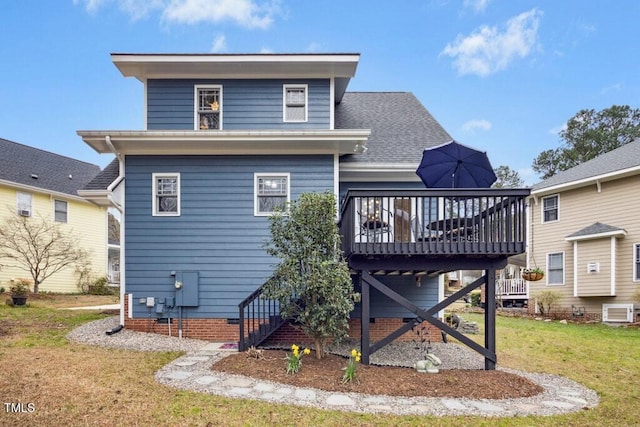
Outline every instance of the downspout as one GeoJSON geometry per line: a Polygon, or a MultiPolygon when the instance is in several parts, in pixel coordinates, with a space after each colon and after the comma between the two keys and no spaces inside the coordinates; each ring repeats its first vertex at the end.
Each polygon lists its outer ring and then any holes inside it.
{"type": "Polygon", "coordinates": [[[124,210],[125,208],[125,199],[123,196],[121,204],[116,202],[111,196],[112,190],[124,180],[124,159],[114,146],[109,135],[105,135],[105,142],[113,154],[115,155],[119,162],[119,173],[118,178],[107,187],[109,194],[109,199],[120,213],[120,268],[120,302],[119,325],[124,327],[125,321],[125,297],[126,269],[122,267],[125,265],[125,253],[124,248],[125,242],[124,238],[125,222],[124,210]]]}

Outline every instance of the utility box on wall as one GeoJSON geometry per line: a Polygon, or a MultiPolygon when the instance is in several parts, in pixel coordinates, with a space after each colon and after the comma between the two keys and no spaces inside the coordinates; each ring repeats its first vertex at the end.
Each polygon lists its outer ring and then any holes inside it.
{"type": "Polygon", "coordinates": [[[178,271],[175,276],[176,292],[176,307],[197,307],[199,304],[199,277],[198,272],[178,271]]]}

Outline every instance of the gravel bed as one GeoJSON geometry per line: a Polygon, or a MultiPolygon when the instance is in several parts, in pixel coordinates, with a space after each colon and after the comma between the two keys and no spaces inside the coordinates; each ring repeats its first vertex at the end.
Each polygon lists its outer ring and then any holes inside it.
{"type": "Polygon", "coordinates": [[[185,338],[171,337],[159,334],[138,332],[126,329],[111,335],[105,333],[120,325],[118,316],[113,316],[84,324],[70,332],[67,336],[68,339],[75,342],[106,347],[143,351],[183,351],[189,353],[196,352],[207,344],[207,341],[185,338]]]}

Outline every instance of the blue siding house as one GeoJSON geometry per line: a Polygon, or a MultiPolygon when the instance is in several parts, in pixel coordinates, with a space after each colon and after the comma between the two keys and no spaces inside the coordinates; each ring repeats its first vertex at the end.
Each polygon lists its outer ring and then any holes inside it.
{"type": "MultiPolygon", "coordinates": [[[[340,201],[340,224],[346,256],[354,272],[354,286],[363,293],[363,301],[353,313],[353,334],[367,342],[382,338],[392,323],[401,328],[391,339],[409,335],[411,326],[434,317],[443,309],[436,305],[444,299],[441,273],[450,269],[477,268],[489,245],[466,247],[470,239],[427,246],[424,239],[426,223],[445,219],[444,193],[425,190],[415,173],[424,149],[453,139],[411,93],[346,91],[359,63],[359,54],[173,54],[112,54],[112,61],[125,77],[134,77],[144,85],[145,119],[142,130],[96,130],[77,131],[84,141],[100,153],[116,154],[116,162],[105,170],[99,182],[110,182],[106,188],[85,189],[95,197],[103,197],[123,212],[122,233],[121,322],[126,328],[198,338],[239,341],[241,348],[269,339],[290,339],[295,330],[277,315],[277,307],[260,297],[261,286],[267,279],[276,260],[267,255],[263,246],[269,237],[268,218],[275,207],[297,198],[301,193],[332,191],[340,201]],[[415,307],[436,307],[429,314],[415,307]],[[451,261],[457,253],[463,255],[459,262],[451,261]]],[[[492,246],[487,271],[521,249],[524,238],[518,234],[517,245],[492,246]]],[[[477,225],[495,215],[499,208],[478,217],[477,225]]],[[[464,193],[457,196],[483,197],[487,195],[464,193]]],[[[514,193],[509,200],[522,200],[514,193]]]]}

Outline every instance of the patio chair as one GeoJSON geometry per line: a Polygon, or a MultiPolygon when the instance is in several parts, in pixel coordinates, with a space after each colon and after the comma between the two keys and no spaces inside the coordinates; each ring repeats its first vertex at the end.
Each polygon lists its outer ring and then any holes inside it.
{"type": "MultiPolygon", "coordinates": [[[[381,218],[373,218],[357,210],[360,220],[360,229],[358,235],[362,238],[364,235],[369,243],[371,237],[373,242],[385,241],[384,236],[388,238],[385,240],[389,242],[393,240],[393,236],[392,227],[389,222],[385,221],[381,218]]],[[[394,217],[391,213],[385,210],[389,218],[394,217]]]]}

